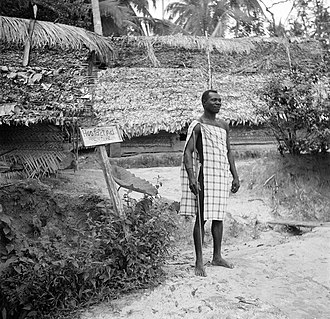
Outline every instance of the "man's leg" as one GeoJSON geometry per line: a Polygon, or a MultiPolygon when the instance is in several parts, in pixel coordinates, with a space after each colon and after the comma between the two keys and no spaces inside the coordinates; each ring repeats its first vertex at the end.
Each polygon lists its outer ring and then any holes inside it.
{"type": "Polygon", "coordinates": [[[223,221],[215,220],[213,220],[211,229],[213,238],[213,245],[214,243],[213,252],[213,256],[212,265],[219,266],[221,266],[229,268],[233,268],[233,265],[222,258],[221,253],[221,248],[223,232],[223,221]]]}
{"type": "Polygon", "coordinates": [[[193,235],[194,242],[196,257],[195,270],[195,274],[198,276],[206,276],[206,273],[204,268],[202,252],[202,245],[204,241],[204,227],[205,223],[204,218],[204,194],[203,179],[203,175],[201,171],[199,178],[200,191],[199,192],[199,202],[200,206],[199,209],[200,217],[197,213],[193,232],[193,235]]]}
{"type": "Polygon", "coordinates": [[[204,235],[204,221],[202,221],[201,226],[200,228],[200,225],[198,216],[196,216],[196,219],[193,232],[194,243],[196,256],[195,270],[195,274],[198,276],[206,276],[206,275],[203,262],[202,250],[202,246],[204,235]]]}

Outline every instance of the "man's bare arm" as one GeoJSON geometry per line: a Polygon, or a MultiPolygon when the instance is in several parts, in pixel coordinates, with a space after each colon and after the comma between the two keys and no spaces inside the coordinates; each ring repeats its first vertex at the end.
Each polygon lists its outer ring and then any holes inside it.
{"type": "Polygon", "coordinates": [[[230,171],[233,177],[232,185],[231,190],[235,194],[238,190],[240,186],[239,178],[238,175],[235,163],[234,157],[232,153],[229,137],[229,125],[227,128],[227,154],[228,160],[230,167],[230,171]]]}
{"type": "Polygon", "coordinates": [[[198,189],[198,185],[196,177],[194,173],[194,168],[193,153],[195,150],[197,138],[201,131],[200,130],[200,126],[196,125],[194,129],[195,136],[195,140],[193,137],[193,134],[191,135],[184,152],[184,162],[185,168],[187,172],[189,181],[189,186],[192,192],[196,195],[197,195],[198,189]]]}

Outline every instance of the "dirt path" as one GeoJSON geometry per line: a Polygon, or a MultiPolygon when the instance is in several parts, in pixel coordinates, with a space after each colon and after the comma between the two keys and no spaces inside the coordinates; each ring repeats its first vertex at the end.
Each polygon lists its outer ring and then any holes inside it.
{"type": "MultiPolygon", "coordinates": [[[[195,318],[224,318],[228,319],[241,318],[264,318],[321,319],[330,318],[330,233],[329,228],[317,228],[300,236],[295,236],[275,231],[266,227],[254,237],[251,233],[243,235],[245,227],[251,229],[251,224],[257,222],[262,225],[271,218],[271,209],[269,204],[258,190],[251,191],[247,181],[243,180],[242,188],[238,194],[230,197],[228,220],[225,224],[225,232],[231,232],[225,236],[224,256],[236,265],[233,270],[207,265],[207,278],[197,278],[194,274],[194,255],[191,243],[179,250],[168,263],[165,268],[168,278],[166,282],[155,289],[129,295],[115,301],[99,305],[83,314],[80,319],[101,319],[124,318],[140,319],[195,318]],[[243,227],[236,230],[237,239],[227,237],[235,235],[231,216],[243,227]]],[[[161,196],[178,201],[180,197],[179,168],[159,168],[131,169],[132,173],[153,183],[161,181],[162,185],[159,190],[161,196]]],[[[83,188],[94,189],[107,195],[107,191],[102,172],[98,169],[87,169],[74,173],[68,172],[64,175],[83,188]]],[[[204,248],[205,262],[211,259],[212,247],[209,234],[204,248]]],[[[129,195],[139,197],[138,193],[129,195]]]]}
{"type": "MultiPolygon", "coordinates": [[[[292,237],[288,239],[277,233],[265,233],[259,240],[250,242],[246,245],[228,246],[228,258],[236,264],[233,270],[216,267],[207,266],[207,278],[198,278],[194,276],[193,267],[193,251],[188,251],[172,261],[167,267],[169,278],[165,283],[154,290],[132,295],[110,303],[103,304],[84,314],[81,318],[86,319],[135,318],[133,319],[156,318],[224,318],[228,319],[241,318],[260,318],[325,319],[330,317],[329,301],[330,295],[329,266],[329,230],[324,228],[316,230],[301,237],[292,237]]],[[[206,260],[211,260],[211,248],[207,248],[205,252],[206,260]]]]}

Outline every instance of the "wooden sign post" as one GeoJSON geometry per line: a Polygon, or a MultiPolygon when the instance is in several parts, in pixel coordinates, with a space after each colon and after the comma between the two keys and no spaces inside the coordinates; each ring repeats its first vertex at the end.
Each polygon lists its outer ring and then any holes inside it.
{"type": "Polygon", "coordinates": [[[109,194],[113,204],[114,209],[119,215],[124,216],[124,212],[123,205],[116,187],[116,184],[113,178],[111,170],[111,166],[109,161],[105,147],[105,144],[115,143],[122,142],[121,134],[117,126],[113,125],[114,126],[103,127],[83,128],[79,128],[80,132],[83,142],[84,146],[97,146],[102,168],[107,186],[109,194]]]}

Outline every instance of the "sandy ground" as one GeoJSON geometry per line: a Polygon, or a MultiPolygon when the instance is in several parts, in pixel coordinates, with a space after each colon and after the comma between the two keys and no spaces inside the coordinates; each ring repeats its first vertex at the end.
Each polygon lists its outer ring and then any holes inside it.
{"type": "MultiPolygon", "coordinates": [[[[234,269],[210,266],[212,245],[209,237],[204,248],[204,260],[206,264],[207,278],[202,278],[194,276],[194,256],[192,244],[174,254],[165,267],[167,278],[165,283],[152,290],[140,291],[110,302],[101,304],[83,313],[80,319],[100,319],[123,318],[141,319],[146,318],[164,319],[171,318],[222,318],[226,319],[243,318],[264,318],[323,319],[330,318],[330,229],[325,227],[314,228],[297,237],[265,226],[257,236],[233,241],[226,241],[223,250],[224,257],[236,264],[234,269]]],[[[229,202],[229,211],[232,217],[242,224],[251,225],[251,221],[266,225],[266,221],[272,220],[270,204],[257,192],[248,190],[247,181],[242,181],[242,189],[236,194],[231,196],[229,202]]],[[[160,180],[162,184],[159,190],[160,196],[179,201],[180,197],[179,167],[131,169],[132,173],[155,184],[160,180]]],[[[67,172],[63,174],[87,189],[96,189],[107,196],[107,191],[102,171],[98,169],[82,169],[75,173],[67,172]]],[[[129,195],[139,197],[139,193],[129,195]]],[[[241,164],[237,162],[238,170],[241,164]]]]}
{"type": "MultiPolygon", "coordinates": [[[[234,269],[229,269],[207,266],[207,278],[194,277],[192,251],[180,256],[167,266],[169,277],[166,283],[151,291],[130,295],[119,300],[103,304],[84,314],[81,318],[88,319],[132,318],[136,319],[151,318],[224,318],[228,319],[239,318],[294,318],[299,319],[330,318],[329,300],[330,296],[329,267],[329,232],[325,229],[319,229],[300,238],[283,239],[279,234],[277,238],[272,235],[267,234],[257,241],[252,242],[246,245],[238,245],[228,248],[227,258],[236,264],[234,269]]],[[[206,260],[211,258],[211,248],[205,250],[206,260]]]]}

